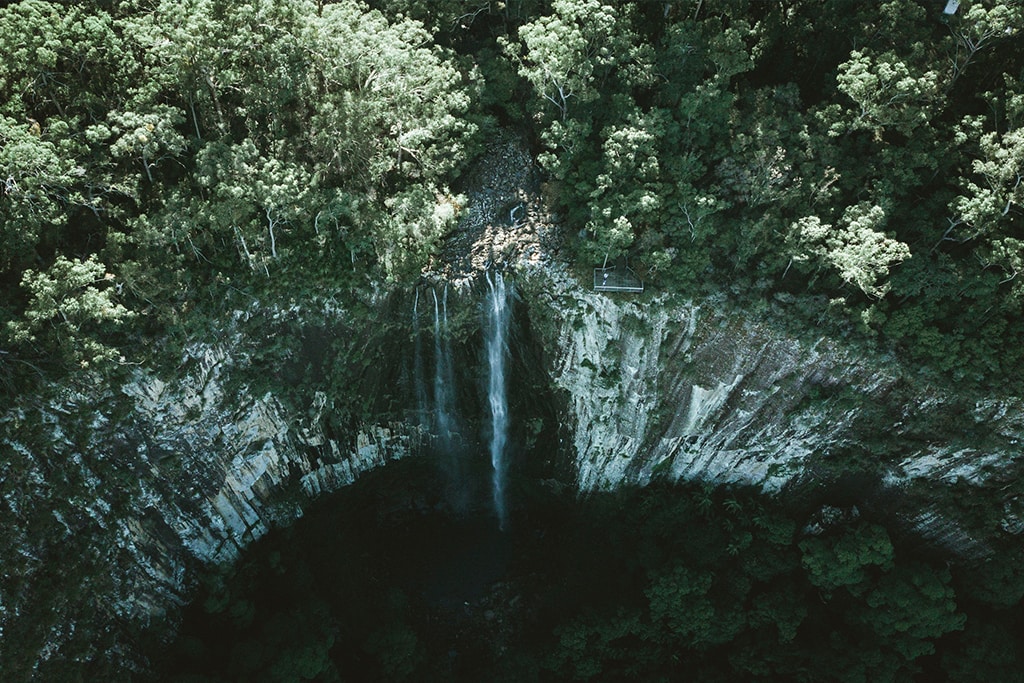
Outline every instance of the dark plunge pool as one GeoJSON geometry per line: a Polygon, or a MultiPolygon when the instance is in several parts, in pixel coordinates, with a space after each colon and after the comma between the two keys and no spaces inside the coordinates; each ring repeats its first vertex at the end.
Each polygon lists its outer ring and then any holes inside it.
{"type": "Polygon", "coordinates": [[[1009,555],[965,566],[893,531],[885,519],[850,506],[823,511],[818,503],[802,508],[743,489],[658,485],[579,498],[560,492],[557,484],[517,484],[509,524],[500,532],[484,486],[468,502],[450,503],[442,469],[426,456],[389,465],[317,505],[304,518],[256,543],[235,565],[209,574],[186,614],[177,639],[152,657],[155,680],[180,682],[255,681],[646,681],[1019,680],[1022,581],[1019,556],[1009,555]]]}

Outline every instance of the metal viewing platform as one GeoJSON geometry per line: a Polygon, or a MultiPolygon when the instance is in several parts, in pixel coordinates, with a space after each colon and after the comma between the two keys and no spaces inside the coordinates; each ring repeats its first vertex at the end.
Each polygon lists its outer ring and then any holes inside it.
{"type": "Polygon", "coordinates": [[[640,293],[644,291],[643,281],[637,276],[635,272],[623,263],[610,267],[594,268],[594,291],[603,292],[617,292],[640,293]]]}

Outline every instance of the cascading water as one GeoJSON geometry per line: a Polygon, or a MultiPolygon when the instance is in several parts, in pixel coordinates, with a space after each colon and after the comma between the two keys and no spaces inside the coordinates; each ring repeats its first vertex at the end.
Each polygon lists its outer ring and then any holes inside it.
{"type": "Polygon", "coordinates": [[[418,309],[419,289],[415,293],[413,312],[414,368],[414,381],[417,406],[417,417],[420,426],[424,428],[428,426],[428,397],[423,365],[423,348],[418,309]]]}
{"type": "Polygon", "coordinates": [[[493,501],[500,528],[504,530],[507,521],[506,486],[507,469],[506,450],[508,427],[508,407],[505,371],[506,367],[507,338],[510,319],[509,299],[504,280],[500,273],[495,273],[493,279],[489,272],[486,277],[489,288],[487,303],[486,349],[489,373],[488,394],[491,411],[491,431],[490,450],[493,473],[493,501]]]}
{"type": "Polygon", "coordinates": [[[435,290],[433,291],[434,305],[435,370],[434,375],[434,412],[437,431],[446,449],[451,449],[455,429],[454,384],[454,373],[451,356],[450,337],[448,333],[447,302],[447,286],[440,301],[435,290]]]}
{"type": "Polygon", "coordinates": [[[471,486],[465,472],[463,430],[456,404],[456,382],[453,361],[451,336],[449,328],[446,286],[440,298],[434,290],[434,356],[433,431],[437,436],[436,443],[441,467],[445,476],[447,497],[455,510],[463,512],[468,511],[471,501],[471,486]]]}
{"type": "MultiPolygon", "coordinates": [[[[440,293],[432,289],[434,312],[433,328],[434,340],[433,395],[428,397],[428,384],[419,333],[418,293],[414,300],[413,321],[416,344],[414,365],[416,392],[422,423],[427,424],[435,436],[441,466],[446,476],[449,498],[456,510],[467,511],[472,503],[474,485],[466,470],[464,456],[468,454],[462,441],[464,426],[456,409],[456,381],[448,316],[447,287],[440,293]]],[[[486,275],[489,289],[485,304],[484,330],[488,377],[487,389],[491,430],[489,442],[492,470],[493,505],[500,527],[503,531],[507,522],[506,483],[507,472],[506,451],[509,423],[506,381],[507,341],[510,319],[510,292],[500,272],[486,275]]]]}

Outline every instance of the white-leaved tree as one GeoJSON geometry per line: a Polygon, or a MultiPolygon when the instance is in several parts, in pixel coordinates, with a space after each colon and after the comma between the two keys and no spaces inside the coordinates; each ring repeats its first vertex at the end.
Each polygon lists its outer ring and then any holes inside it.
{"type": "MultiPolygon", "coordinates": [[[[1004,101],[1003,124],[999,130],[984,130],[984,121],[979,117],[966,117],[958,129],[959,141],[968,143],[974,155],[969,172],[961,180],[961,193],[950,203],[950,228],[944,238],[960,242],[980,240],[975,254],[984,267],[999,266],[1006,274],[1004,282],[1014,281],[1024,268],[1019,232],[1024,221],[1024,84],[1006,77],[1009,95],[1004,101]]],[[[1014,283],[1014,291],[1020,296],[1024,283],[1014,283]]]]}
{"type": "Polygon", "coordinates": [[[959,79],[979,52],[987,49],[998,42],[1015,38],[1024,28],[1024,5],[1018,0],[996,0],[992,2],[973,2],[963,11],[949,18],[948,24],[954,43],[954,48],[950,56],[951,67],[950,88],[959,79]]]}
{"type": "Polygon", "coordinates": [[[613,70],[616,78],[626,82],[649,78],[651,55],[650,48],[641,44],[631,27],[629,9],[595,0],[553,0],[550,13],[520,27],[518,35],[522,45],[506,44],[506,49],[519,63],[519,72],[533,87],[538,96],[555,109],[560,120],[568,119],[574,105],[596,101],[600,96],[604,81],[613,70]]]}
{"type": "Polygon", "coordinates": [[[103,334],[113,326],[117,326],[134,317],[133,313],[116,300],[116,277],[92,254],[86,260],[68,259],[60,255],[46,271],[26,270],[20,284],[30,298],[23,317],[6,323],[6,332],[13,346],[35,349],[24,355],[57,357],[67,364],[84,368],[117,357],[117,351],[103,342],[103,334]]]}
{"type": "Polygon", "coordinates": [[[877,54],[865,50],[852,52],[849,60],[840,65],[837,80],[838,89],[852,101],[854,106],[845,111],[837,104],[826,108],[822,118],[829,124],[829,134],[835,136],[855,131],[866,130],[879,132],[891,128],[907,136],[917,128],[927,123],[932,114],[933,104],[939,95],[939,73],[933,70],[920,70],[892,52],[877,54]]]}
{"type": "Polygon", "coordinates": [[[888,277],[890,268],[910,257],[910,249],[906,244],[888,236],[881,229],[885,225],[886,213],[880,206],[861,203],[848,208],[837,225],[823,223],[817,216],[804,217],[792,225],[793,231],[800,245],[796,260],[812,260],[830,269],[845,282],[855,286],[868,296],[880,299],[889,289],[888,277]]]}

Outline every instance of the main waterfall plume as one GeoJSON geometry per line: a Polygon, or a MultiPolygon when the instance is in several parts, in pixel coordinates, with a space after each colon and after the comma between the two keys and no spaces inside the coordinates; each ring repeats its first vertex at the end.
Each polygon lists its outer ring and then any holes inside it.
{"type": "Polygon", "coordinates": [[[487,304],[486,349],[489,373],[488,394],[491,411],[491,429],[490,450],[493,473],[493,501],[500,529],[504,530],[507,521],[506,484],[507,470],[506,449],[508,426],[508,409],[505,373],[506,367],[507,337],[510,318],[508,295],[503,277],[500,273],[495,273],[493,279],[488,272],[487,279],[489,289],[487,304]]]}

